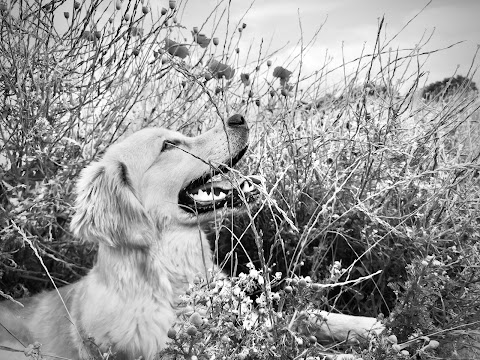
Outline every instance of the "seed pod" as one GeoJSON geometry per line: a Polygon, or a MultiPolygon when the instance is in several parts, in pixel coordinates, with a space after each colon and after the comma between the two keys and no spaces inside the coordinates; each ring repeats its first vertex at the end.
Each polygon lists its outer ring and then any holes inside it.
{"type": "Polygon", "coordinates": [[[74,8],[75,10],[79,9],[81,5],[79,1],[74,1],[74,8]]]}
{"type": "Polygon", "coordinates": [[[239,53],[240,49],[239,48],[235,48],[237,49],[235,50],[237,54],[239,53]]]}
{"type": "Polygon", "coordinates": [[[221,341],[225,343],[229,343],[230,342],[230,338],[226,335],[224,335],[221,337],[221,341]]]}
{"type": "Polygon", "coordinates": [[[199,30],[198,27],[193,27],[193,33],[196,34],[200,31],[199,30]]]}
{"type": "Polygon", "coordinates": [[[189,321],[192,325],[199,326],[201,326],[203,323],[203,319],[199,313],[197,312],[195,312],[190,316],[189,321]]]}
{"type": "Polygon", "coordinates": [[[82,33],[82,37],[87,40],[93,41],[94,40],[94,36],[93,35],[90,31],[86,30],[82,33]]]}
{"type": "Polygon", "coordinates": [[[257,100],[256,98],[255,103],[258,108],[261,104],[260,100],[258,99],[257,100]]]}
{"type": "Polygon", "coordinates": [[[213,39],[213,43],[216,47],[219,43],[219,39],[216,37],[214,37],[213,39]]]}
{"type": "Polygon", "coordinates": [[[388,341],[393,344],[397,344],[398,342],[398,340],[396,336],[392,334],[393,335],[391,335],[387,337],[387,341],[388,341]]]}
{"type": "Polygon", "coordinates": [[[247,25],[244,23],[242,25],[243,30],[244,29],[245,29],[247,25]]]}
{"type": "Polygon", "coordinates": [[[129,21],[130,19],[130,15],[127,13],[125,13],[124,16],[125,21],[129,21]]]}
{"type": "Polygon", "coordinates": [[[293,291],[293,290],[292,286],[288,285],[286,287],[285,285],[284,291],[287,293],[292,293],[293,291]]]}
{"type": "Polygon", "coordinates": [[[140,49],[136,48],[132,51],[132,53],[134,56],[138,56],[139,54],[139,50],[140,49]]]}
{"type": "Polygon", "coordinates": [[[149,13],[149,8],[146,6],[142,6],[142,13],[145,15],[149,13]]]}
{"type": "Polygon", "coordinates": [[[117,0],[116,5],[116,9],[119,10],[121,9],[121,2],[118,0],[117,0]]]}
{"type": "Polygon", "coordinates": [[[288,91],[286,89],[282,89],[281,92],[282,96],[287,97],[288,95],[288,91]]]}
{"type": "Polygon", "coordinates": [[[175,339],[177,334],[176,330],[172,328],[170,328],[167,333],[167,337],[171,339],[175,339]]]}
{"type": "Polygon", "coordinates": [[[270,60],[267,61],[267,66],[270,67],[272,65],[272,61],[270,60]]]}
{"type": "Polygon", "coordinates": [[[64,12],[64,16],[67,20],[68,19],[70,15],[69,12],[64,12]]]}
{"type": "Polygon", "coordinates": [[[94,31],[94,35],[96,39],[100,39],[102,34],[101,35],[101,31],[94,31]]]}
{"type": "Polygon", "coordinates": [[[174,9],[176,8],[176,0],[169,0],[169,8],[173,10],[174,9]]]}
{"type": "Polygon", "coordinates": [[[187,328],[186,333],[191,336],[195,336],[197,334],[197,330],[198,331],[196,326],[192,325],[187,328]]]}
{"type": "Polygon", "coordinates": [[[162,8],[161,10],[161,14],[162,16],[166,14],[167,13],[167,9],[166,8],[162,8]]]}

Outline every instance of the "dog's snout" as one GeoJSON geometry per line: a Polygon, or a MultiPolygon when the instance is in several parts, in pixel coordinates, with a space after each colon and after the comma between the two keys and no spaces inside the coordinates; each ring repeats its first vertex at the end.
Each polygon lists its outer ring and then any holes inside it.
{"type": "Polygon", "coordinates": [[[238,114],[236,114],[227,119],[227,125],[231,127],[242,127],[247,128],[247,123],[245,119],[242,115],[238,114]]]}

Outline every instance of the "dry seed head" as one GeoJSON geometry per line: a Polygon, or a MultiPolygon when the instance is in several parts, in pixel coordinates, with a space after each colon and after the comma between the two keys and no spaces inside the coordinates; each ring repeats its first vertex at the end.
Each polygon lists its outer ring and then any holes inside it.
{"type": "Polygon", "coordinates": [[[393,344],[397,344],[398,341],[396,336],[392,334],[393,335],[391,335],[387,337],[387,341],[388,341],[393,344]]]}
{"type": "Polygon", "coordinates": [[[167,333],[167,337],[171,339],[175,339],[176,338],[176,334],[177,334],[176,330],[172,328],[170,328],[167,333]]]}
{"type": "Polygon", "coordinates": [[[199,326],[201,326],[203,323],[203,319],[199,313],[197,312],[195,312],[190,316],[189,321],[192,325],[199,326]]]}
{"type": "Polygon", "coordinates": [[[197,330],[198,331],[196,326],[192,325],[187,328],[186,333],[191,336],[195,336],[197,334],[197,330]]]}

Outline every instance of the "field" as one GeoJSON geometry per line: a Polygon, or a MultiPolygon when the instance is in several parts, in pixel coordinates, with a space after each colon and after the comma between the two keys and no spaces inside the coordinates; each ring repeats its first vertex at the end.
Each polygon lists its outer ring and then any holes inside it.
{"type": "MultiPolygon", "coordinates": [[[[239,302],[265,320],[264,326],[245,328],[232,319],[232,294],[224,295],[221,283],[211,288],[197,282],[187,296],[211,303],[211,321],[193,338],[187,335],[188,318],[175,336],[176,340],[164,353],[179,358],[202,358],[269,359],[275,357],[293,359],[471,359],[480,358],[480,101],[473,77],[475,65],[463,76],[456,74],[442,83],[425,85],[426,54],[421,44],[409,50],[391,50],[382,18],[374,48],[367,50],[352,63],[357,68],[338,85],[326,87],[329,72],[322,64],[314,74],[303,74],[301,56],[310,40],[302,38],[300,55],[283,63],[273,63],[271,53],[253,53],[236,45],[248,26],[230,23],[230,33],[212,35],[202,28],[186,29],[177,20],[177,4],[171,0],[162,13],[153,14],[150,7],[134,0],[117,2],[112,12],[96,0],[88,5],[64,0],[47,7],[31,2],[0,2],[0,79],[0,295],[9,301],[47,289],[73,282],[86,273],[94,261],[95,245],[73,239],[68,229],[72,211],[72,191],[79,172],[113,142],[144,126],[162,126],[195,136],[237,112],[245,115],[250,125],[250,148],[237,170],[245,174],[262,174],[266,179],[266,189],[259,204],[211,229],[211,240],[218,262],[231,277],[239,302]],[[384,318],[388,333],[356,344],[337,343],[321,344],[301,325],[312,309],[384,318]],[[71,12],[58,14],[55,8],[68,1],[73,3],[71,12]],[[70,25],[61,32],[54,30],[59,17],[70,25]]],[[[229,16],[217,9],[205,23],[224,24],[229,16]]],[[[104,354],[104,359],[114,359],[113,354],[104,354]]]]}

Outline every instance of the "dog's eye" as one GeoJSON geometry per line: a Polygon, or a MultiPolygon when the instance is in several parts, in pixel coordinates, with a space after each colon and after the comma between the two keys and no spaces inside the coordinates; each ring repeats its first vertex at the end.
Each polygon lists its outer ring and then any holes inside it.
{"type": "Polygon", "coordinates": [[[163,152],[164,151],[175,148],[178,146],[178,143],[174,141],[166,140],[163,143],[161,151],[163,152]]]}

